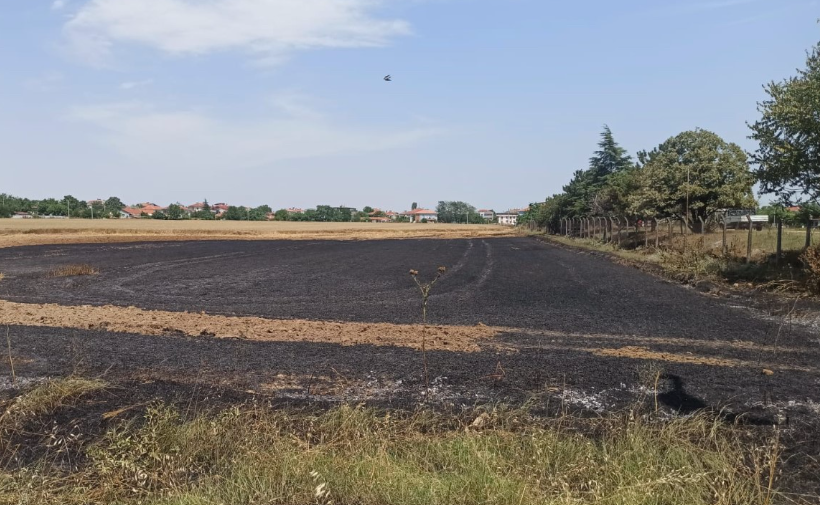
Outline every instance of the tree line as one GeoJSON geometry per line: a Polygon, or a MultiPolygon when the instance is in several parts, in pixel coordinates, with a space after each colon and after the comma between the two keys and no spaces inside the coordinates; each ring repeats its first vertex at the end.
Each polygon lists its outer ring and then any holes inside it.
{"type": "Polygon", "coordinates": [[[765,211],[778,217],[804,221],[819,214],[820,184],[820,43],[807,54],[806,68],[799,70],[796,76],[763,86],[768,98],[758,104],[759,120],[747,126],[752,130],[749,138],[758,142],[755,152],[747,153],[735,143],[727,142],[715,133],[700,128],[674,135],[650,151],[639,151],[634,159],[616,142],[609,127],[605,125],[599,144],[586,169],[576,171],[562,191],[530,206],[530,211],[522,217],[521,222],[535,221],[539,226],[558,231],[564,218],[606,216],[626,217],[632,220],[672,218],[682,220],[692,231],[717,222],[720,208],[756,208],[753,186],[759,182],[761,192],[775,196],[774,202],[765,211]],[[793,216],[785,210],[790,206],[800,206],[803,212],[793,216]]]}
{"type": "Polygon", "coordinates": [[[61,199],[50,198],[39,200],[33,200],[2,193],[0,197],[0,217],[10,217],[17,212],[27,212],[32,214],[81,218],[96,218],[119,217],[119,212],[126,206],[118,197],[110,197],[104,201],[96,200],[89,202],[80,200],[70,195],[66,195],[61,199]]]}

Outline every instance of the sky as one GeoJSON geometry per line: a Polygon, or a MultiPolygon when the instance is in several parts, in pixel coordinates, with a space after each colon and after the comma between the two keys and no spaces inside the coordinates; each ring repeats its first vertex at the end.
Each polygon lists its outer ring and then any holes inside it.
{"type": "Polygon", "coordinates": [[[0,14],[0,191],[30,198],[74,196],[84,200],[117,196],[127,203],[226,202],[230,204],[311,207],[320,204],[405,210],[413,203],[433,208],[439,200],[460,200],[499,211],[525,206],[560,191],[575,170],[586,168],[605,123],[630,154],[651,149],[676,133],[701,127],[753,151],[746,123],[757,119],[756,103],[766,98],[761,85],[790,76],[805,63],[806,51],[820,40],[820,2],[814,0],[24,0],[2,0],[0,14]]]}

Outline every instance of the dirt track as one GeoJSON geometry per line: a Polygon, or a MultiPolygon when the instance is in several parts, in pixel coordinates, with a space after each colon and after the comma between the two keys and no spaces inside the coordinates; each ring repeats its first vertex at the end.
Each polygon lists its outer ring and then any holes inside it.
{"type": "Polygon", "coordinates": [[[650,395],[659,376],[659,399],[678,411],[690,405],[726,406],[770,420],[786,414],[795,422],[813,422],[820,414],[820,344],[816,331],[768,318],[744,306],[740,300],[709,297],[602,259],[523,238],[451,240],[155,243],[26,247],[0,250],[0,297],[16,303],[0,303],[0,323],[10,324],[12,345],[19,373],[30,378],[76,370],[120,381],[164,380],[184,384],[202,381],[240,391],[267,392],[284,398],[363,399],[411,402],[423,392],[419,340],[420,298],[407,272],[413,267],[427,277],[441,264],[449,269],[431,297],[430,371],[436,399],[460,403],[502,400],[520,401],[531,395],[601,411],[650,395]],[[95,276],[51,278],[46,274],[57,265],[87,262],[101,271],[95,276]]]}

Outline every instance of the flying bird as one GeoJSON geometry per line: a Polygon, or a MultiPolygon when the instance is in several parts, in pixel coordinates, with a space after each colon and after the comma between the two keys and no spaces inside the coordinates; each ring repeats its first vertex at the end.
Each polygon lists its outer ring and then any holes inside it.
{"type": "Polygon", "coordinates": [[[392,81],[392,76],[390,75],[386,75],[384,78],[384,80],[388,82],[392,81]]]}

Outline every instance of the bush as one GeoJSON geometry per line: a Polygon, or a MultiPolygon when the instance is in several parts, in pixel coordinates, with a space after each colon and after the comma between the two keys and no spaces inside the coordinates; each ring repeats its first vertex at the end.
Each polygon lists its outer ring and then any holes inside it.
{"type": "Polygon", "coordinates": [[[814,295],[820,295],[820,246],[816,245],[807,249],[806,249],[800,257],[800,259],[804,267],[805,279],[807,289],[814,295]]]}

